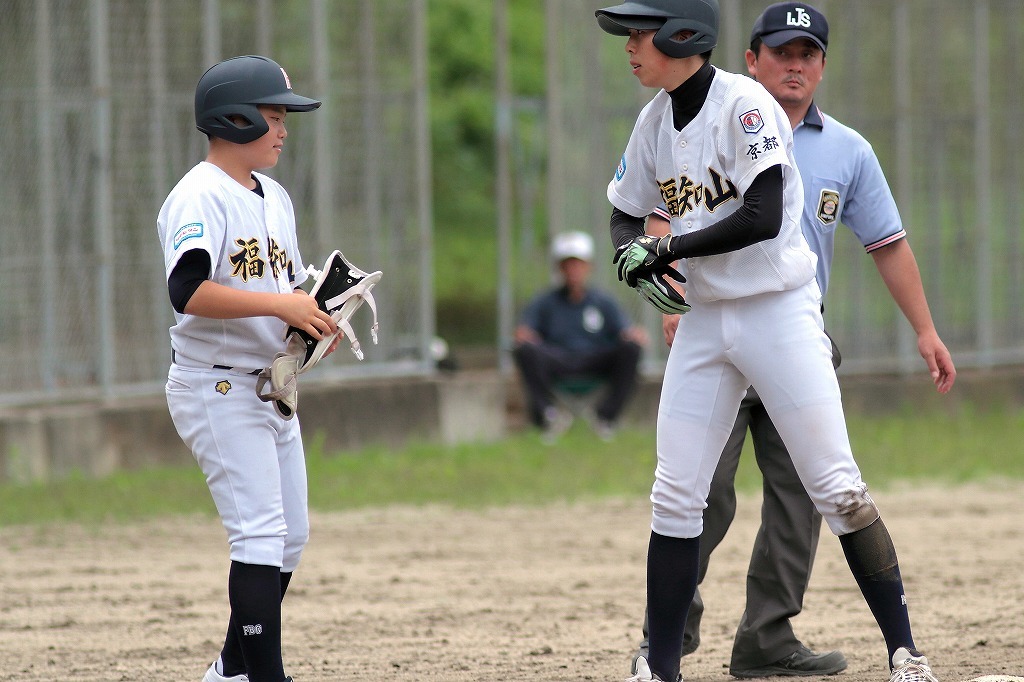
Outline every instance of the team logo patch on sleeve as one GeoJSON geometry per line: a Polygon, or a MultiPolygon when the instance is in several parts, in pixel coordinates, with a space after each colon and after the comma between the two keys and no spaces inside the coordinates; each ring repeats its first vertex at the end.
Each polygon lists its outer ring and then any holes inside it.
{"type": "Polygon", "coordinates": [[[626,158],[624,153],[621,158],[620,162],[615,172],[615,177],[616,181],[621,180],[625,174],[626,170],[626,158]]]}
{"type": "Polygon", "coordinates": [[[760,113],[758,109],[753,109],[740,115],[739,120],[744,131],[749,134],[756,134],[763,128],[764,124],[760,113]]]}
{"type": "Polygon", "coordinates": [[[816,214],[819,221],[825,225],[832,225],[837,219],[840,202],[840,195],[836,190],[822,189],[820,195],[819,202],[816,214]]]}
{"type": "Polygon", "coordinates": [[[173,240],[173,249],[179,248],[182,243],[191,238],[199,237],[203,236],[204,230],[203,224],[199,222],[187,224],[182,226],[175,232],[173,240]]]}

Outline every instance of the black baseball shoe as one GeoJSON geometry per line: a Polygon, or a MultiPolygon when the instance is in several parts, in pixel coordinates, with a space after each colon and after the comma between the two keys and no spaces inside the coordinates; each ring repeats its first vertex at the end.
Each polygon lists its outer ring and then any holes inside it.
{"type": "Polygon", "coordinates": [[[847,662],[841,651],[834,651],[818,654],[802,645],[795,652],[773,663],[752,668],[743,669],[731,666],[729,671],[732,676],[742,679],[759,678],[777,676],[819,676],[836,674],[847,668],[847,662]]]}

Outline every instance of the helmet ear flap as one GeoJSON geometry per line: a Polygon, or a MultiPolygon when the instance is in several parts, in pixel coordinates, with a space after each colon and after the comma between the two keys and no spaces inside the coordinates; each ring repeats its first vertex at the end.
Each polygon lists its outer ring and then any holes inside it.
{"type": "Polygon", "coordinates": [[[653,45],[669,57],[680,58],[701,54],[711,50],[717,45],[717,27],[689,19],[669,18],[653,37],[653,45]],[[680,41],[674,37],[682,31],[688,31],[694,34],[690,37],[680,41]]]}
{"type": "Polygon", "coordinates": [[[269,126],[257,106],[246,104],[231,104],[209,110],[197,126],[199,130],[211,136],[221,138],[237,144],[244,144],[257,140],[269,131],[269,126]],[[242,118],[244,122],[233,121],[233,117],[242,118]]]}

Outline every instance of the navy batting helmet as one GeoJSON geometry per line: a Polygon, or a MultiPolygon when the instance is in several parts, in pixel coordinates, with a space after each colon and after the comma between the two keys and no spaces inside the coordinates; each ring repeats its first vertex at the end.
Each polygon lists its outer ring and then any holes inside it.
{"type": "Polygon", "coordinates": [[[257,107],[262,104],[284,106],[287,111],[313,111],[321,105],[320,101],[300,96],[292,92],[290,80],[282,67],[271,59],[260,56],[240,56],[223,61],[209,68],[198,81],[195,94],[195,118],[197,128],[206,134],[239,144],[243,144],[256,140],[268,132],[269,127],[257,107]],[[231,120],[236,116],[243,120],[231,120]]]}
{"type": "Polygon", "coordinates": [[[657,30],[653,38],[653,44],[663,53],[676,59],[708,52],[716,46],[719,26],[719,11],[718,0],[630,0],[619,5],[597,10],[595,14],[602,29],[610,34],[628,36],[630,30],[657,30]],[[694,35],[684,40],[674,38],[681,31],[690,31],[694,35]]]}

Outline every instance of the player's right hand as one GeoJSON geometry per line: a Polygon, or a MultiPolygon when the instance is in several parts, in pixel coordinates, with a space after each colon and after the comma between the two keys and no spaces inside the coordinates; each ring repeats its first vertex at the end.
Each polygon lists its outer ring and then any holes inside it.
{"type": "Polygon", "coordinates": [[[677,314],[664,314],[662,317],[662,327],[664,340],[667,346],[671,347],[673,343],[677,331],[681,316],[677,314]]]}
{"type": "Polygon", "coordinates": [[[339,330],[337,325],[330,315],[319,307],[316,299],[300,289],[290,294],[282,294],[280,300],[280,309],[276,316],[292,327],[303,330],[318,340],[339,330]]]}

